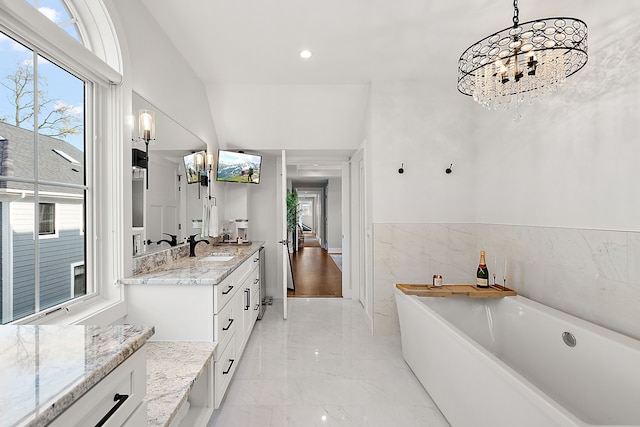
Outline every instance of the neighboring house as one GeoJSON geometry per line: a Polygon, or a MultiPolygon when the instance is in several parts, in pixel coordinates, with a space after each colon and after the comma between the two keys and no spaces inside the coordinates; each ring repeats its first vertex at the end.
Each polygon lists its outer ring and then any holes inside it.
{"type": "MultiPolygon", "coordinates": [[[[0,272],[0,318],[3,324],[34,312],[36,285],[36,270],[39,275],[40,310],[86,293],[84,266],[85,253],[84,224],[84,190],[52,185],[39,185],[37,212],[35,204],[34,184],[24,182],[0,180],[0,239],[1,245],[0,272]],[[38,260],[36,265],[36,244],[38,260]]],[[[38,166],[39,182],[84,185],[84,153],[65,141],[39,134],[38,166]]],[[[36,168],[34,152],[34,132],[0,122],[0,176],[33,179],[36,168]]]]}

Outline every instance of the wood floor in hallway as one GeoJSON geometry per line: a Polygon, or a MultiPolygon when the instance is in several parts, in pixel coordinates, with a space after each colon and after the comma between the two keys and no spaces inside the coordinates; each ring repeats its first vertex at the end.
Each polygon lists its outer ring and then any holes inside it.
{"type": "Polygon", "coordinates": [[[342,297],[342,272],[335,263],[326,250],[320,247],[303,247],[291,256],[293,273],[295,280],[295,291],[288,290],[288,297],[342,297]]]}

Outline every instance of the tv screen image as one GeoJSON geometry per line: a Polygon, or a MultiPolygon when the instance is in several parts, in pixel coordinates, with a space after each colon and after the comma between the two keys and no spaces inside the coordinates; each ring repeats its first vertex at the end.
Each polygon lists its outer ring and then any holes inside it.
{"type": "Polygon", "coordinates": [[[188,184],[196,183],[200,182],[200,175],[197,168],[197,159],[199,158],[201,163],[199,168],[203,167],[204,160],[206,157],[206,151],[201,151],[184,156],[184,162],[185,172],[188,184]]]}
{"type": "Polygon", "coordinates": [[[218,151],[218,161],[216,177],[216,181],[227,182],[234,182],[259,184],[260,180],[261,163],[262,157],[258,155],[221,150],[218,151]]]}

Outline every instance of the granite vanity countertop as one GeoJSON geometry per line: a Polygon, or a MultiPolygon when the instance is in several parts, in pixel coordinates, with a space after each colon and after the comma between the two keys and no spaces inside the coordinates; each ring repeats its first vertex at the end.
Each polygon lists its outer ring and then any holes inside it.
{"type": "Polygon", "coordinates": [[[180,412],[188,410],[184,405],[196,381],[204,372],[207,364],[213,364],[212,357],[218,343],[212,342],[149,341],[147,345],[147,395],[145,399],[147,403],[147,427],[162,427],[170,425],[180,412]]]}
{"type": "Polygon", "coordinates": [[[0,419],[1,426],[45,426],[67,409],[87,391],[105,377],[146,342],[154,333],[154,327],[127,325],[99,326],[63,325],[1,325],[0,330],[0,419]]]}
{"type": "Polygon", "coordinates": [[[197,257],[184,257],[159,265],[147,272],[134,275],[120,280],[121,284],[129,285],[217,285],[263,246],[265,242],[254,242],[242,245],[230,244],[207,245],[201,244],[196,247],[197,257]],[[226,261],[208,261],[204,259],[213,254],[220,255],[233,255],[233,259],[226,261]]]}

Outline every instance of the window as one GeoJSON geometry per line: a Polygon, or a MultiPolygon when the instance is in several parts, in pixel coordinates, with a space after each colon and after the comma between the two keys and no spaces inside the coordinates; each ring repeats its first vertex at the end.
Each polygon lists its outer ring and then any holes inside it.
{"type": "Polygon", "coordinates": [[[59,65],[44,52],[25,41],[19,42],[6,33],[0,32],[0,151],[3,161],[0,165],[0,198],[2,226],[0,230],[0,297],[0,318],[3,324],[41,312],[46,309],[86,294],[85,267],[87,244],[85,237],[85,211],[89,187],[85,171],[85,125],[88,115],[87,96],[91,83],[59,65]]]}
{"type": "Polygon", "coordinates": [[[39,235],[56,235],[55,220],[55,204],[51,203],[39,203],[39,235]]]}
{"type": "Polygon", "coordinates": [[[78,297],[86,294],[85,268],[83,263],[75,263],[71,265],[71,279],[73,286],[71,297],[72,298],[78,297]]]}
{"type": "Polygon", "coordinates": [[[127,311],[120,288],[105,285],[123,276],[123,249],[120,220],[122,212],[119,177],[125,174],[123,119],[121,112],[124,89],[119,84],[122,80],[123,62],[116,29],[102,0],[13,0],[1,3],[0,12],[0,164],[0,323],[83,322],[110,323],[122,318],[127,311]],[[43,228],[55,229],[55,234],[40,234],[41,204],[54,204],[53,224],[42,224],[43,228]],[[114,230],[94,239],[97,230],[114,230]],[[99,253],[104,262],[95,262],[99,253]]]}
{"type": "Polygon", "coordinates": [[[77,41],[81,42],[77,25],[78,23],[76,18],[71,16],[68,5],[64,1],[58,0],[27,0],[27,2],[36,8],[40,12],[66,32],[77,41]]]}

